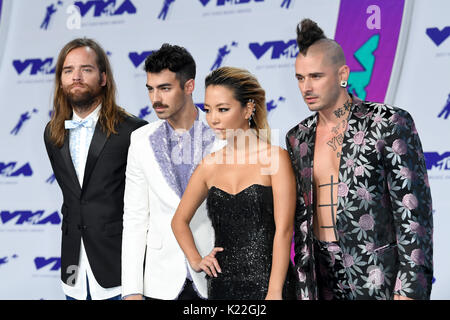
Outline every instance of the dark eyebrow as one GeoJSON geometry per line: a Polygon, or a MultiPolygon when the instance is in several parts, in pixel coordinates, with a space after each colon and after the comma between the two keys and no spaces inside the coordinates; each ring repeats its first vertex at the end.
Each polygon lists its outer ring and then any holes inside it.
{"type": "MultiPolygon", "coordinates": [[[[215,108],[219,108],[223,106],[231,106],[231,104],[223,102],[221,103],[219,103],[214,106],[215,108]]],[[[211,106],[205,103],[204,106],[208,107],[212,107],[211,106]]]]}
{"type": "MultiPolygon", "coordinates": [[[[90,64],[86,65],[82,65],[81,68],[86,68],[86,67],[94,69],[96,68],[92,65],[88,65],[90,64]]],[[[71,65],[63,67],[63,71],[65,69],[71,69],[75,68],[71,65]]]]}
{"type": "MultiPolygon", "coordinates": [[[[322,76],[326,73],[320,72],[312,72],[314,73],[309,73],[308,76],[312,76],[317,75],[322,76]]],[[[298,77],[305,77],[301,74],[296,73],[295,76],[298,77]]]]}
{"type": "MultiPolygon", "coordinates": [[[[157,88],[170,87],[173,85],[169,83],[164,83],[159,85],[158,84],[157,88]]],[[[146,83],[146,87],[149,89],[153,89],[153,87],[147,84],[146,83]]]]}
{"type": "Polygon", "coordinates": [[[157,88],[167,87],[171,87],[173,85],[169,83],[164,83],[159,85],[158,84],[157,88]]]}

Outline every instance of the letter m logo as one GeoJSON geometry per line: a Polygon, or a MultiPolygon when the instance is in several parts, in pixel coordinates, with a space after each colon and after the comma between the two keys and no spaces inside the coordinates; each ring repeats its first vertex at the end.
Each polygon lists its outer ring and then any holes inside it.
{"type": "Polygon", "coordinates": [[[250,49],[254,55],[258,60],[263,56],[269,51],[272,50],[271,59],[280,59],[280,57],[291,58],[295,58],[298,53],[298,47],[295,39],[286,42],[282,41],[271,41],[260,44],[255,42],[256,43],[250,43],[249,46],[250,49]]]}
{"type": "Polygon", "coordinates": [[[432,170],[433,168],[437,168],[441,170],[450,170],[450,152],[444,152],[441,156],[439,153],[435,152],[426,152],[424,153],[427,169],[428,170],[432,170]]]}
{"type": "Polygon", "coordinates": [[[19,60],[14,60],[13,65],[16,71],[19,75],[23,74],[25,70],[29,68],[30,72],[30,75],[37,75],[38,73],[43,74],[55,74],[55,68],[52,68],[53,58],[48,58],[44,60],[40,59],[27,59],[23,61],[19,60]]]}
{"type": "Polygon", "coordinates": [[[153,51],[145,51],[141,53],[135,52],[133,52],[129,53],[129,57],[131,61],[136,68],[138,68],[153,51]]]}
{"type": "Polygon", "coordinates": [[[61,266],[61,258],[56,257],[50,258],[38,257],[34,259],[34,262],[37,270],[39,270],[47,266],[52,265],[53,265],[50,270],[52,271],[56,271],[60,270],[61,266]]]}

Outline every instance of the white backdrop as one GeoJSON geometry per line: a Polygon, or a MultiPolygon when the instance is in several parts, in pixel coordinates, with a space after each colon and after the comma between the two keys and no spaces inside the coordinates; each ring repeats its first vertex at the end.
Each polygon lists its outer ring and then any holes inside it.
{"type": "MultiPolygon", "coordinates": [[[[129,111],[150,121],[155,120],[145,86],[144,59],[149,52],[157,49],[165,42],[185,46],[193,55],[198,65],[194,102],[201,104],[204,97],[204,78],[213,67],[228,65],[246,68],[255,74],[266,91],[271,128],[278,130],[274,143],[284,146],[285,133],[309,114],[296,85],[294,63],[298,50],[294,42],[296,24],[303,18],[308,17],[318,22],[328,36],[332,37],[340,31],[355,33],[369,26],[356,24],[351,31],[339,20],[340,8],[350,3],[361,7],[360,13],[366,22],[371,16],[364,1],[350,0],[175,0],[97,0],[93,1],[53,0],[3,0],[0,21],[0,113],[0,187],[0,299],[64,299],[60,285],[60,210],[62,198],[58,185],[54,182],[42,138],[43,130],[50,117],[55,62],[60,49],[73,38],[86,36],[95,39],[108,51],[118,88],[118,102],[129,111]],[[71,10],[75,4],[82,18],[71,10]]],[[[413,115],[426,152],[435,213],[435,281],[432,294],[433,299],[450,299],[449,279],[450,259],[448,251],[450,218],[444,214],[450,210],[450,201],[446,194],[450,180],[450,116],[438,115],[450,101],[450,54],[449,19],[445,13],[450,11],[450,2],[445,0],[406,1],[405,16],[397,15],[402,26],[395,61],[387,102],[406,109],[413,115]]],[[[381,8],[380,51],[390,30],[383,30],[383,9],[389,10],[389,0],[374,0],[369,2],[381,8]]],[[[376,96],[380,103],[385,99],[384,91],[376,96]]],[[[368,99],[375,90],[367,86],[368,99]]],[[[374,69],[391,68],[378,63],[374,69]]],[[[347,22],[353,18],[347,15],[347,22]]]]}

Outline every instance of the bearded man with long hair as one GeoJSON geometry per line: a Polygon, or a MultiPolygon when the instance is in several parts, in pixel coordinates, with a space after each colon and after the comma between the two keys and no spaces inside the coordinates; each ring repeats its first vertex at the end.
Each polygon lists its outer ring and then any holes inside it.
{"type": "Polygon", "coordinates": [[[87,299],[119,299],[121,295],[121,257],[123,202],[125,182],[125,171],[131,132],[147,123],[129,114],[115,102],[116,88],[111,67],[105,52],[95,40],[83,38],[74,40],[65,45],[59,55],[55,72],[55,85],[52,118],[45,128],[44,139],[48,155],[57,181],[63,194],[62,216],[61,278],[64,293],[68,299],[82,300],[87,299]]]}

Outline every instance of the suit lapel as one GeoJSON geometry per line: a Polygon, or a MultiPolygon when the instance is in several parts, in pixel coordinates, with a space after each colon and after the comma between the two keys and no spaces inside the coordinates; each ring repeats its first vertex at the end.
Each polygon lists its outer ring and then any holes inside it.
{"type": "Polygon", "coordinates": [[[67,135],[64,141],[63,147],[59,149],[62,157],[66,166],[68,174],[71,180],[67,185],[78,198],[80,197],[81,193],[81,187],[78,178],[76,174],[75,168],[73,164],[72,158],[70,154],[69,141],[70,140],[68,135],[67,135]]]}
{"type": "MultiPolygon", "coordinates": [[[[344,155],[353,155],[355,160],[367,142],[365,138],[367,131],[368,123],[372,116],[372,112],[369,112],[369,109],[365,106],[359,98],[353,97],[353,106],[350,112],[348,120],[348,127],[343,140],[342,151],[340,152],[344,155]]],[[[343,157],[341,156],[340,170],[340,174],[345,172],[345,167],[343,170],[343,157]]]]}
{"type": "Polygon", "coordinates": [[[170,135],[168,125],[165,120],[149,137],[150,143],[161,172],[170,188],[181,198],[182,194],[176,179],[175,172],[169,151],[170,135]]]}
{"type": "Polygon", "coordinates": [[[88,184],[93,170],[100,154],[103,149],[105,144],[107,140],[107,136],[106,135],[101,128],[100,121],[98,121],[92,139],[89,149],[87,158],[86,163],[82,189],[84,190],[88,184]]]}
{"type": "MultiPolygon", "coordinates": [[[[317,123],[318,114],[316,113],[313,118],[309,120],[306,126],[300,128],[300,131],[304,131],[306,135],[306,146],[308,146],[307,150],[305,151],[300,150],[301,153],[301,154],[306,153],[305,159],[301,166],[303,168],[302,175],[304,178],[305,184],[305,188],[309,191],[308,198],[309,203],[313,206],[314,200],[313,196],[314,192],[314,182],[313,178],[314,168],[314,154],[316,133],[317,123]]],[[[300,149],[305,148],[302,146],[300,146],[300,149]]],[[[311,221],[312,224],[312,218],[311,221]]]]}
{"type": "MultiPolygon", "coordinates": [[[[367,131],[368,124],[372,114],[362,102],[361,100],[352,95],[353,103],[348,119],[348,126],[344,136],[341,152],[341,157],[339,167],[339,183],[343,182],[347,184],[346,180],[349,180],[349,176],[346,173],[347,168],[345,159],[343,158],[352,159],[356,162],[362,149],[368,141],[365,138],[367,131]]],[[[346,227],[340,218],[341,214],[337,214],[336,221],[336,223],[338,230],[345,230],[346,227]]],[[[342,202],[338,197],[338,202],[337,213],[341,212],[343,210],[342,205],[350,198],[344,197],[342,202]]],[[[345,237],[341,237],[339,241],[345,241],[345,237]]]]}

